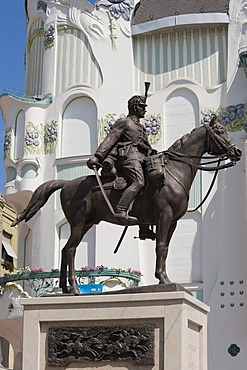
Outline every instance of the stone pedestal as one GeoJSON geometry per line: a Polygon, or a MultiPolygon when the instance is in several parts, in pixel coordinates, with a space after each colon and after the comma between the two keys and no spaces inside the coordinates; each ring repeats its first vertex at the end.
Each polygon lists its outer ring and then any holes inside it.
{"type": "Polygon", "coordinates": [[[185,292],[168,292],[159,291],[144,293],[124,294],[119,293],[77,296],[58,296],[33,299],[24,299],[20,302],[24,305],[23,362],[23,370],[56,370],[60,369],[119,370],[207,370],[207,314],[209,310],[207,306],[185,292]]]}

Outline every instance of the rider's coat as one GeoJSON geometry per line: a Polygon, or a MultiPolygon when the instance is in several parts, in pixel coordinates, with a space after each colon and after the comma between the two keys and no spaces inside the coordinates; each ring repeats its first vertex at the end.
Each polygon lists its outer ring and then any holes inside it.
{"type": "Polygon", "coordinates": [[[113,148],[117,146],[118,152],[118,158],[125,160],[138,160],[142,162],[144,157],[151,154],[152,148],[148,141],[148,137],[144,126],[140,124],[138,118],[134,116],[130,115],[125,118],[117,120],[113,125],[111,130],[107,136],[99,146],[95,154],[96,157],[102,162],[112,150],[113,148]]]}

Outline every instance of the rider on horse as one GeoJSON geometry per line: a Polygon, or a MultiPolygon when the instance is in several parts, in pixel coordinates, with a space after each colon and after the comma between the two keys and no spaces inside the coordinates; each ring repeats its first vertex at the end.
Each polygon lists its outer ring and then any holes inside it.
{"type": "MultiPolygon", "coordinates": [[[[126,118],[122,118],[116,121],[108,135],[100,145],[97,150],[94,156],[89,159],[87,163],[88,167],[92,169],[94,165],[99,166],[106,159],[109,165],[108,156],[114,151],[116,151],[116,165],[118,176],[124,177],[128,182],[128,186],[124,191],[116,207],[115,217],[120,221],[126,223],[136,223],[137,219],[128,215],[129,208],[137,195],[139,194],[144,187],[145,181],[143,167],[144,158],[157,153],[149,144],[147,134],[144,126],[140,123],[140,119],[145,116],[147,106],[146,101],[147,95],[143,96],[134,95],[128,102],[128,115],[126,118]]],[[[112,168],[114,160],[113,160],[111,165],[112,168]]]]}

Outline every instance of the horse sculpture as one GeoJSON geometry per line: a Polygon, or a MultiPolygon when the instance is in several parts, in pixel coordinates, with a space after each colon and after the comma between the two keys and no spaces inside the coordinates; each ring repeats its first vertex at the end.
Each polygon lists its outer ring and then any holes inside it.
{"type": "MultiPolygon", "coordinates": [[[[137,197],[129,214],[136,216],[139,225],[156,225],[156,261],[155,276],[161,284],[170,284],[166,269],[166,261],[170,241],[178,221],[185,213],[188,206],[189,192],[204,153],[212,154],[222,159],[230,159],[232,165],[241,158],[241,152],[232,141],[221,124],[219,124],[214,116],[209,124],[204,124],[175,142],[168,150],[161,153],[164,158],[164,183],[157,187],[148,186],[145,192],[137,197]]],[[[55,180],[47,181],[36,189],[26,209],[17,216],[14,225],[24,220],[27,221],[32,218],[56,190],[61,189],[61,202],[64,213],[71,228],[71,234],[62,251],[60,278],[60,286],[64,293],[78,294],[74,269],[74,264],[76,249],[83,237],[93,225],[103,221],[119,224],[110,211],[100,190],[94,175],[68,180],[55,180]],[[69,277],[70,291],[67,287],[67,267],[69,267],[69,277]]],[[[121,194],[120,190],[116,190],[108,184],[105,190],[114,209],[121,194]]]]}

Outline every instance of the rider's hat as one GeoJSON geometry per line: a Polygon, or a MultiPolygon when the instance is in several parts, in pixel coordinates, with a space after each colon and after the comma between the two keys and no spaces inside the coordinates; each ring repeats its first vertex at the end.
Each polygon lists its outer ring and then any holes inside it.
{"type": "Polygon", "coordinates": [[[144,96],[135,95],[130,98],[128,102],[128,106],[129,108],[134,106],[135,105],[142,105],[147,106],[146,101],[146,97],[144,96]]]}
{"type": "Polygon", "coordinates": [[[148,95],[148,90],[150,86],[150,84],[149,82],[145,82],[145,96],[135,95],[129,99],[128,103],[128,107],[131,107],[135,105],[140,105],[147,106],[146,102],[148,95]]]}

